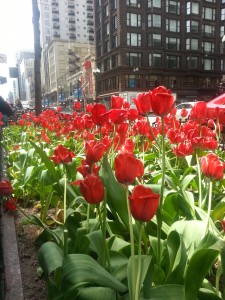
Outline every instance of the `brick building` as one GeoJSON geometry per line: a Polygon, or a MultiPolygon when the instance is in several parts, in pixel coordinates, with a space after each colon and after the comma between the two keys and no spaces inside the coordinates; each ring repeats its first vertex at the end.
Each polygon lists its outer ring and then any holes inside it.
{"type": "Polygon", "coordinates": [[[222,39],[224,35],[225,19],[225,0],[193,0],[188,1],[178,0],[94,0],[96,55],[96,65],[100,71],[97,82],[97,94],[100,99],[109,100],[112,94],[119,94],[130,99],[140,92],[151,90],[156,86],[163,85],[171,89],[176,96],[177,102],[200,100],[210,100],[216,95],[224,72],[224,50],[222,39]]]}

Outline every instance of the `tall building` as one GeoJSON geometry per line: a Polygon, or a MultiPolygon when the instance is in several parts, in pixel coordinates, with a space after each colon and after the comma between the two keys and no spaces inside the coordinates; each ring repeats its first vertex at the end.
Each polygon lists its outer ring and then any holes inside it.
{"type": "Polygon", "coordinates": [[[218,86],[225,71],[225,54],[221,39],[224,35],[225,21],[225,0],[219,0],[139,0],[94,0],[96,52],[96,61],[100,74],[98,78],[98,95],[100,99],[109,100],[112,94],[120,95],[130,101],[137,93],[150,90],[159,85],[163,85],[172,90],[178,102],[198,100],[209,100],[215,96],[218,90],[218,86]]]}
{"type": "Polygon", "coordinates": [[[66,80],[76,73],[79,74],[85,57],[93,52],[94,44],[94,27],[93,4],[93,0],[71,0],[67,1],[63,0],[38,0],[38,5],[40,13],[40,36],[42,51],[41,69],[42,87],[42,93],[45,98],[50,98],[51,102],[58,102],[59,98],[67,98],[71,92],[70,82],[66,80]]]}
{"type": "Polygon", "coordinates": [[[17,61],[18,71],[19,96],[21,100],[31,101],[29,102],[33,104],[35,97],[35,93],[34,72],[34,52],[32,51],[21,51],[18,55],[17,61]]]}
{"type": "Polygon", "coordinates": [[[90,43],[94,43],[94,30],[93,7],[93,0],[38,0],[38,5],[40,13],[40,21],[41,45],[43,48],[45,44],[57,39],[68,40],[73,42],[90,43]]]}

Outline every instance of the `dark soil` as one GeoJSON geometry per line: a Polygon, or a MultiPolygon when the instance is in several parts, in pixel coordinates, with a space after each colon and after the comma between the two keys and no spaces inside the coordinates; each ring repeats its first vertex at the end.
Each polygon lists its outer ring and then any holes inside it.
{"type": "MultiPolygon", "coordinates": [[[[35,243],[36,238],[38,234],[38,228],[33,225],[22,225],[24,217],[20,211],[17,211],[15,217],[15,221],[18,245],[18,249],[21,268],[22,279],[24,296],[24,300],[47,300],[47,292],[45,283],[45,279],[39,277],[37,271],[39,266],[38,261],[38,247],[35,243]]],[[[23,209],[27,215],[31,215],[33,208],[23,208],[23,209]]]]}

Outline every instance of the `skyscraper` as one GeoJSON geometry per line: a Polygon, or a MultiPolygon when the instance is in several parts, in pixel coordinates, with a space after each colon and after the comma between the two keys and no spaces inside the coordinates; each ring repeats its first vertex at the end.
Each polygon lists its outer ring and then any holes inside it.
{"type": "Polygon", "coordinates": [[[225,0],[191,0],[187,1],[183,0],[94,0],[95,29],[96,37],[96,60],[98,68],[101,72],[98,82],[98,90],[100,98],[109,99],[112,94],[119,94],[130,100],[139,92],[150,90],[159,85],[164,85],[172,90],[178,101],[208,100],[215,96],[224,72],[224,50],[222,42],[225,24],[225,0]]]}
{"type": "Polygon", "coordinates": [[[48,43],[53,40],[61,39],[73,42],[90,43],[94,43],[94,32],[93,9],[93,0],[71,0],[67,1],[63,0],[38,0],[38,4],[40,12],[40,21],[41,43],[42,47],[46,43],[48,43]]]}
{"type": "Polygon", "coordinates": [[[40,13],[40,36],[42,51],[42,60],[41,64],[42,92],[55,102],[61,93],[62,95],[62,85],[64,90],[64,96],[67,98],[70,94],[70,84],[67,79],[71,76],[80,72],[84,57],[93,52],[92,50],[94,46],[94,27],[93,4],[93,0],[71,0],[67,1],[63,0],[38,0],[38,4],[40,13]]]}

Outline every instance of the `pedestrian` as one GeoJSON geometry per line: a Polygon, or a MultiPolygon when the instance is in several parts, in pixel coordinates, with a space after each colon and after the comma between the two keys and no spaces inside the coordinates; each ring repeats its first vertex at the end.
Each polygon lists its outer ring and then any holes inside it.
{"type": "Polygon", "coordinates": [[[20,110],[23,109],[22,103],[21,102],[19,98],[18,97],[15,101],[15,107],[20,110]]]}
{"type": "Polygon", "coordinates": [[[0,111],[2,114],[2,121],[7,121],[9,117],[11,117],[13,114],[13,110],[11,106],[6,102],[2,96],[0,96],[0,111]]]}

